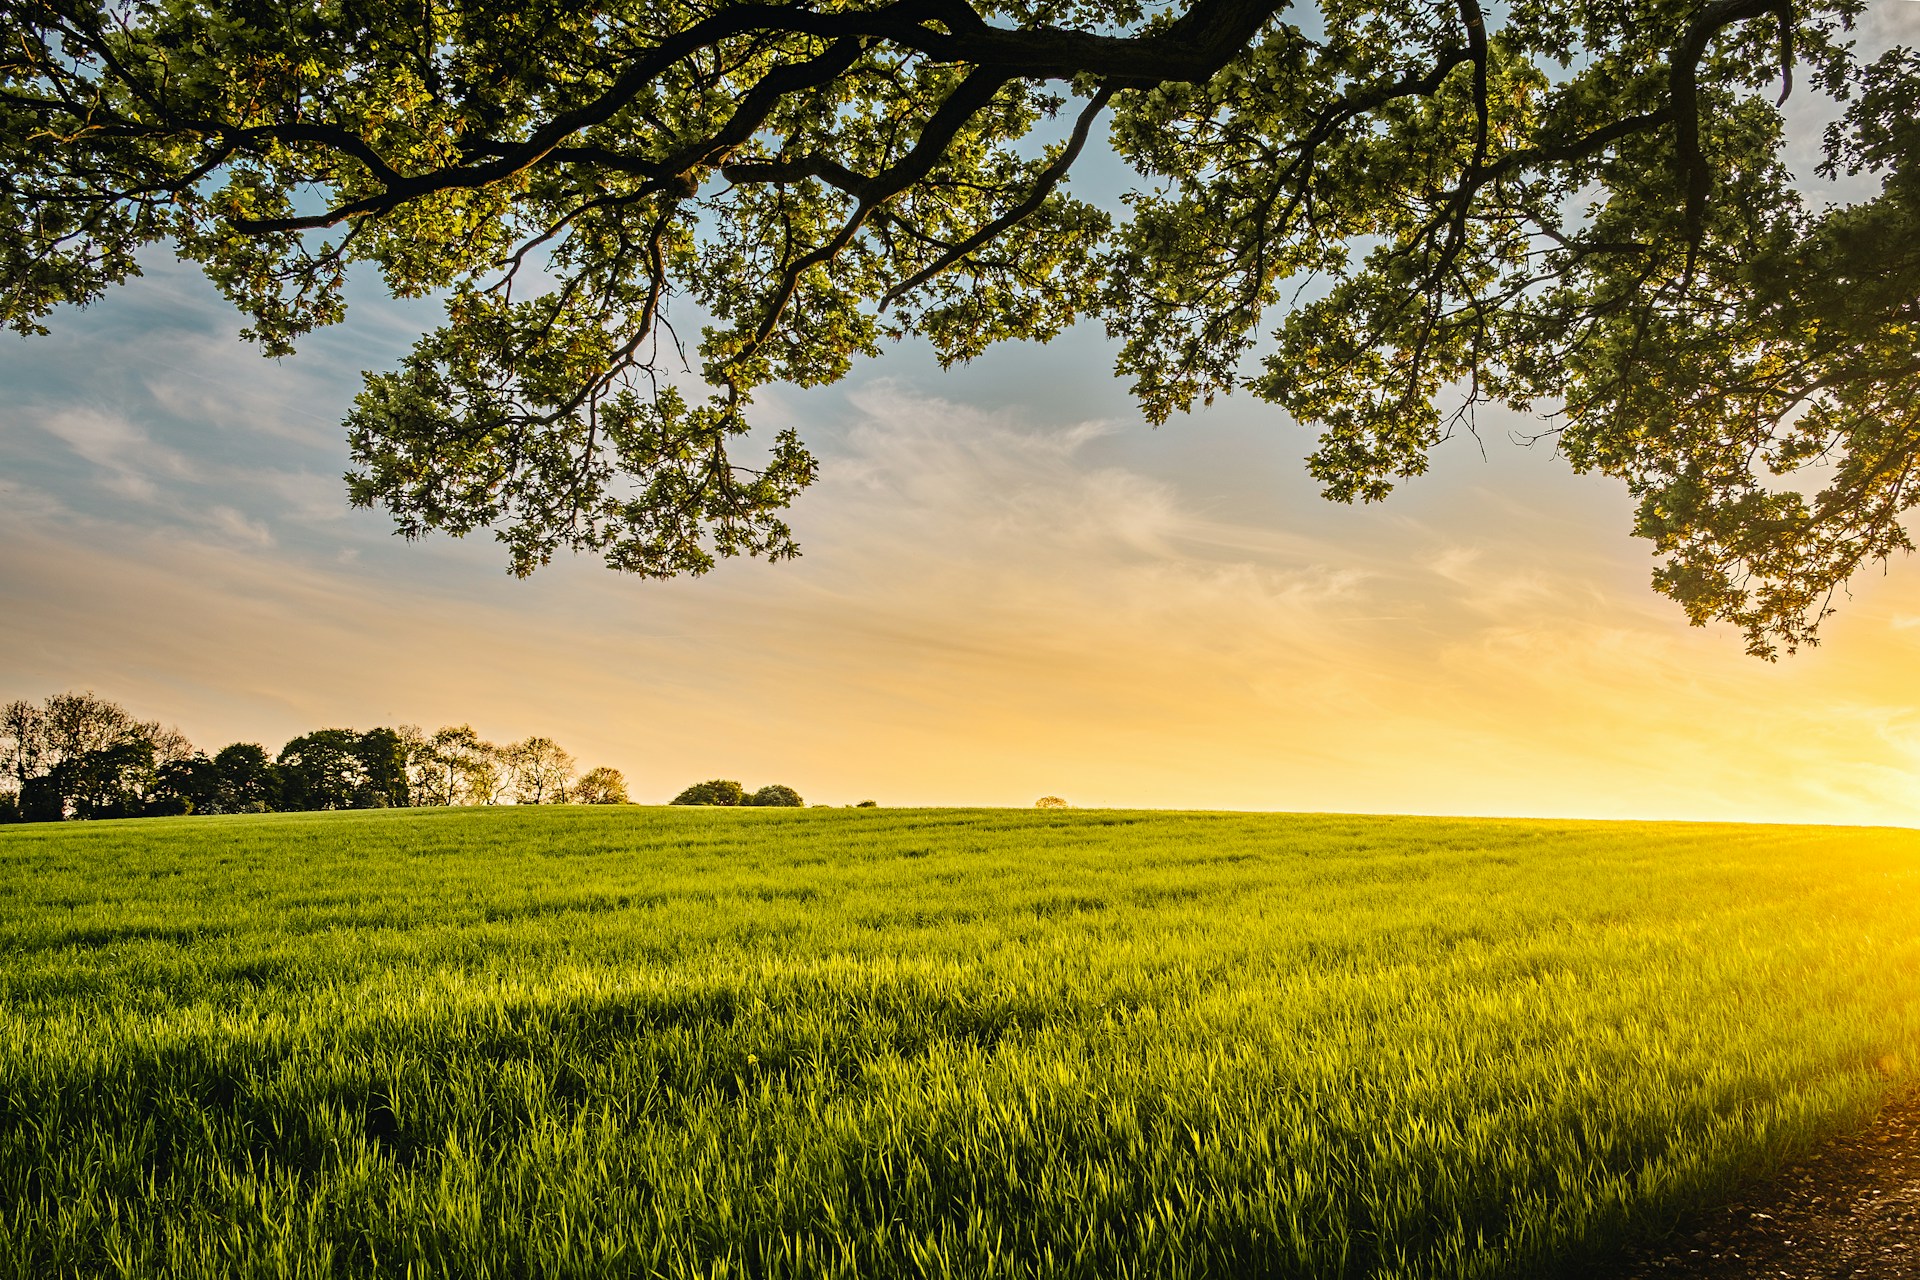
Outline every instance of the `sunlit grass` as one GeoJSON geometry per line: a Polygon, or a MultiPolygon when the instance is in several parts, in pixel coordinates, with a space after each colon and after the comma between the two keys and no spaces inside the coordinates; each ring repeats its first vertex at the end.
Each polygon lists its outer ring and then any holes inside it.
{"type": "Polygon", "coordinates": [[[1122,812],[560,809],[190,819],[0,830],[0,1276],[60,1276],[1536,1276],[1588,1259],[1866,1114],[1920,1065],[1920,834],[1877,830],[1122,812]]]}

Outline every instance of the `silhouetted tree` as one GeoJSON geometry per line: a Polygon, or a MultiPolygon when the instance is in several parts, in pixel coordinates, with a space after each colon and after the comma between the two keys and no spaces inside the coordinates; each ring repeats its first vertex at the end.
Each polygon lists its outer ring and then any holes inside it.
{"type": "Polygon", "coordinates": [[[804,807],[804,802],[800,795],[793,788],[780,784],[769,784],[762,787],[745,799],[744,803],[751,806],[764,807],[804,807]]]}
{"type": "Polygon", "coordinates": [[[186,758],[173,760],[157,766],[158,779],[153,794],[149,799],[148,812],[156,816],[172,814],[214,814],[223,812],[221,774],[218,765],[204,754],[196,752],[186,758]]]}
{"type": "Polygon", "coordinates": [[[29,778],[21,790],[18,801],[21,820],[28,822],[55,822],[63,820],[66,815],[65,798],[55,777],[43,774],[29,778]]]}
{"type": "Polygon", "coordinates": [[[219,751],[213,758],[219,777],[219,810],[226,813],[266,812],[278,807],[280,796],[278,768],[259,744],[235,743],[219,751]]]}
{"type": "Polygon", "coordinates": [[[136,816],[160,801],[159,769],[192,758],[193,746],[178,729],[137,720],[118,704],[84,691],[51,695],[39,705],[19,699],[0,708],[0,788],[14,797],[14,809],[21,817],[36,821],[57,820],[69,816],[87,818],[136,816]]]}
{"type": "Polygon", "coordinates": [[[61,766],[90,752],[100,751],[137,738],[167,745],[163,760],[192,749],[178,730],[162,730],[158,724],[139,722],[118,704],[102,699],[89,692],[69,692],[50,696],[39,705],[20,699],[0,708],[0,761],[16,792],[23,790],[29,779],[50,775],[61,766]]]}
{"type": "MultiPolygon", "coordinates": [[[[56,694],[45,700],[42,722],[45,744],[42,759],[47,771],[89,752],[104,750],[138,736],[144,726],[121,706],[87,691],[56,694]]],[[[158,728],[155,724],[145,736],[151,744],[158,728]]]]}
{"type": "Polygon", "coordinates": [[[137,722],[134,733],[145,739],[153,745],[155,768],[161,768],[188,760],[199,753],[189,738],[175,726],[164,726],[157,722],[137,722]]]}
{"type": "Polygon", "coordinates": [[[135,735],[99,749],[84,751],[63,761],[49,775],[73,817],[84,820],[141,816],[157,780],[152,742],[135,735]]]}
{"type": "Polygon", "coordinates": [[[47,749],[44,709],[40,706],[24,699],[12,701],[0,708],[0,767],[11,784],[8,788],[16,797],[30,780],[43,774],[42,759],[47,749]]]}
{"type": "Polygon", "coordinates": [[[358,752],[358,734],[348,729],[321,729],[293,739],[282,749],[277,761],[281,783],[281,807],[290,810],[330,810],[354,808],[365,787],[365,769],[358,752]]]}
{"type": "Polygon", "coordinates": [[[361,783],[354,799],[354,807],[367,808],[403,807],[410,803],[408,746],[399,733],[391,728],[378,727],[360,734],[354,750],[361,767],[361,783]]]}

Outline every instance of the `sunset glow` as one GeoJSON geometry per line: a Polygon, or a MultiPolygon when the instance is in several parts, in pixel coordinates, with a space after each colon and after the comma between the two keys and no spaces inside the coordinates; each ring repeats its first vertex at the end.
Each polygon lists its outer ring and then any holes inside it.
{"type": "Polygon", "coordinates": [[[362,369],[386,358],[427,312],[369,304],[287,362],[265,363],[232,337],[233,317],[188,270],[160,261],[144,281],[84,313],[62,313],[54,337],[0,345],[6,386],[0,640],[14,697],[84,686],[182,728],[207,749],[238,739],[277,745],[315,725],[470,722],[490,737],[552,734],[583,759],[624,768],[636,799],[656,802],[708,775],[788,782],[813,801],[1024,805],[1049,792],[1088,805],[1911,823],[1920,817],[1920,574],[1903,562],[1859,580],[1817,649],[1769,665],[1743,656],[1736,633],[1694,629],[1647,585],[1647,545],[1628,536],[1631,504],[1613,481],[1572,475],[1527,421],[1490,421],[1440,450],[1436,469],[1381,506],[1325,504],[1299,466],[1311,438],[1263,404],[1235,399],[1154,432],[1139,421],[1095,336],[1078,331],[1050,347],[1001,349],[951,374],[909,349],[862,368],[845,388],[775,399],[823,458],[824,478],[795,508],[804,557],[790,564],[727,563],[705,579],[663,584],[624,579],[584,559],[515,582],[485,539],[400,544],[378,516],[345,507],[339,425],[362,369]]]}

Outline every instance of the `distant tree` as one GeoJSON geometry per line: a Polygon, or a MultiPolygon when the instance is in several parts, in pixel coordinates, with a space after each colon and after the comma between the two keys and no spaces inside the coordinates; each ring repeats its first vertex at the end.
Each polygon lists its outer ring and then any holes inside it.
{"type": "Polygon", "coordinates": [[[43,717],[45,737],[45,764],[48,770],[90,752],[104,750],[138,736],[144,736],[151,742],[159,726],[144,726],[121,706],[87,691],[56,694],[46,700],[43,717]]]}
{"type": "Polygon", "coordinates": [[[514,742],[499,745],[496,757],[502,785],[502,797],[517,803],[523,803],[519,798],[518,789],[519,776],[523,767],[523,744],[514,742]]]}
{"type": "Polygon", "coordinates": [[[66,803],[58,781],[52,775],[42,774],[29,778],[19,793],[18,805],[21,820],[27,822],[56,822],[66,817],[66,803]]]}
{"type": "Polygon", "coordinates": [[[82,752],[63,761],[49,774],[67,812],[81,820],[134,817],[143,815],[157,780],[153,743],[136,734],[102,748],[82,752]]]}
{"type": "Polygon", "coordinates": [[[1039,798],[1035,803],[1035,807],[1043,809],[1066,809],[1072,807],[1068,801],[1058,796],[1049,795],[1039,798]]]}
{"type": "Polygon", "coordinates": [[[479,805],[496,805],[508,802],[512,795],[511,776],[502,757],[502,750],[496,744],[484,743],[489,753],[477,759],[468,777],[470,792],[467,803],[479,805]]]}
{"type": "MultiPolygon", "coordinates": [[[[152,743],[164,737],[167,749],[165,758],[172,759],[183,743],[188,753],[192,748],[176,730],[162,731],[157,724],[142,725],[118,704],[99,698],[89,691],[54,694],[38,704],[19,699],[0,709],[0,762],[8,779],[8,790],[23,797],[29,780],[51,777],[55,771],[89,753],[101,751],[138,738],[152,743]]],[[[43,820],[49,809],[43,786],[28,807],[43,820]]],[[[64,783],[50,783],[62,793],[59,807],[64,813],[68,798],[64,783]]]]}
{"type": "Polygon", "coordinates": [[[292,811],[352,809],[366,786],[365,769],[358,752],[359,734],[349,729],[321,729],[293,739],[283,748],[277,760],[281,783],[281,807],[292,811]]]}
{"type": "Polygon", "coordinates": [[[675,805],[700,805],[737,806],[742,804],[745,799],[744,789],[738,781],[724,780],[710,780],[687,788],[670,802],[675,805]]]}
{"type": "Polygon", "coordinates": [[[762,787],[745,799],[744,803],[751,806],[764,807],[804,807],[804,800],[793,788],[780,784],[770,784],[762,787]]]}
{"type": "Polygon", "coordinates": [[[400,731],[408,744],[410,789],[416,805],[429,806],[446,806],[458,803],[459,771],[452,753],[441,750],[442,739],[452,731],[445,728],[430,735],[414,726],[403,726],[400,731]]]}
{"type": "Polygon", "coordinates": [[[134,727],[133,734],[146,740],[153,745],[155,768],[162,768],[189,760],[199,754],[191,740],[176,726],[163,726],[157,722],[137,722],[134,727]]]}
{"type": "Polygon", "coordinates": [[[420,771],[425,785],[420,803],[452,805],[497,803],[505,788],[505,773],[501,766],[500,749],[482,738],[469,724],[437,729],[425,743],[425,762],[420,771]]]}
{"type": "Polygon", "coordinates": [[[407,751],[410,792],[414,804],[442,806],[491,803],[503,777],[498,748],[480,737],[470,725],[445,726],[428,735],[415,726],[403,726],[397,731],[407,751]]]}
{"type": "Polygon", "coordinates": [[[854,807],[869,808],[878,807],[877,802],[871,799],[866,799],[857,803],[854,807]]]}
{"type": "Polygon", "coordinates": [[[202,753],[195,752],[183,759],[177,759],[158,765],[156,786],[148,801],[147,812],[155,816],[174,814],[214,814],[223,812],[221,777],[218,765],[202,753]]]}
{"type": "Polygon", "coordinates": [[[219,781],[218,809],[225,813],[247,813],[266,812],[278,807],[280,788],[277,767],[259,744],[235,743],[219,751],[213,758],[219,781]]]}
{"type": "MultiPolygon", "coordinates": [[[[429,735],[416,726],[316,730],[290,740],[275,759],[258,744],[234,743],[209,759],[177,728],[135,719],[124,707],[87,692],[66,692],[37,703],[21,699],[0,706],[0,821],[165,814],[319,810],[435,804],[566,803],[575,779],[575,760],[551,738],[535,736],[504,749],[484,740],[470,725],[446,726],[429,735]]],[[[625,782],[617,770],[599,768],[581,780],[589,803],[627,803],[625,782]]],[[[715,798],[704,803],[740,804],[744,798],[738,783],[721,783],[715,798]]]]}
{"type": "Polygon", "coordinates": [[[30,779],[41,776],[45,770],[41,762],[49,747],[43,708],[27,700],[15,700],[0,708],[0,771],[4,771],[9,784],[7,790],[17,798],[30,779]]]}
{"type": "Polygon", "coordinates": [[[411,803],[409,784],[409,749],[401,734],[394,729],[381,727],[368,730],[358,736],[355,751],[362,773],[361,786],[354,799],[354,807],[365,808],[404,807],[411,803]]]}
{"type": "Polygon", "coordinates": [[[178,729],[136,720],[124,707],[89,692],[69,692],[52,695],[39,704],[17,699],[0,709],[0,790],[12,797],[14,810],[24,819],[40,821],[77,817],[136,816],[151,804],[162,803],[159,769],[192,758],[193,745],[178,729]]]}
{"type": "Polygon", "coordinates": [[[508,774],[513,796],[519,804],[565,803],[567,787],[574,777],[575,759],[550,738],[535,736],[501,749],[501,760],[508,774]]]}
{"type": "Polygon", "coordinates": [[[430,736],[419,725],[401,724],[394,730],[401,742],[406,758],[406,781],[411,804],[416,806],[444,804],[437,787],[439,765],[434,755],[430,736]]]}
{"type": "Polygon", "coordinates": [[[616,769],[605,766],[598,766],[581,776],[571,790],[571,802],[581,804],[628,804],[628,794],[623,775],[616,769]]]}

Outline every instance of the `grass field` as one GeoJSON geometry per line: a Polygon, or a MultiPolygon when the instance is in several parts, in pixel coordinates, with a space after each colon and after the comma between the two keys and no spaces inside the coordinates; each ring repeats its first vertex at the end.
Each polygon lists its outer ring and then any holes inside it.
{"type": "Polygon", "coordinates": [[[1082,811],[546,809],[159,820],[0,829],[0,1276],[1525,1277],[1571,1270],[1834,1131],[1920,1077],[1920,833],[1851,829],[1082,811]]]}

